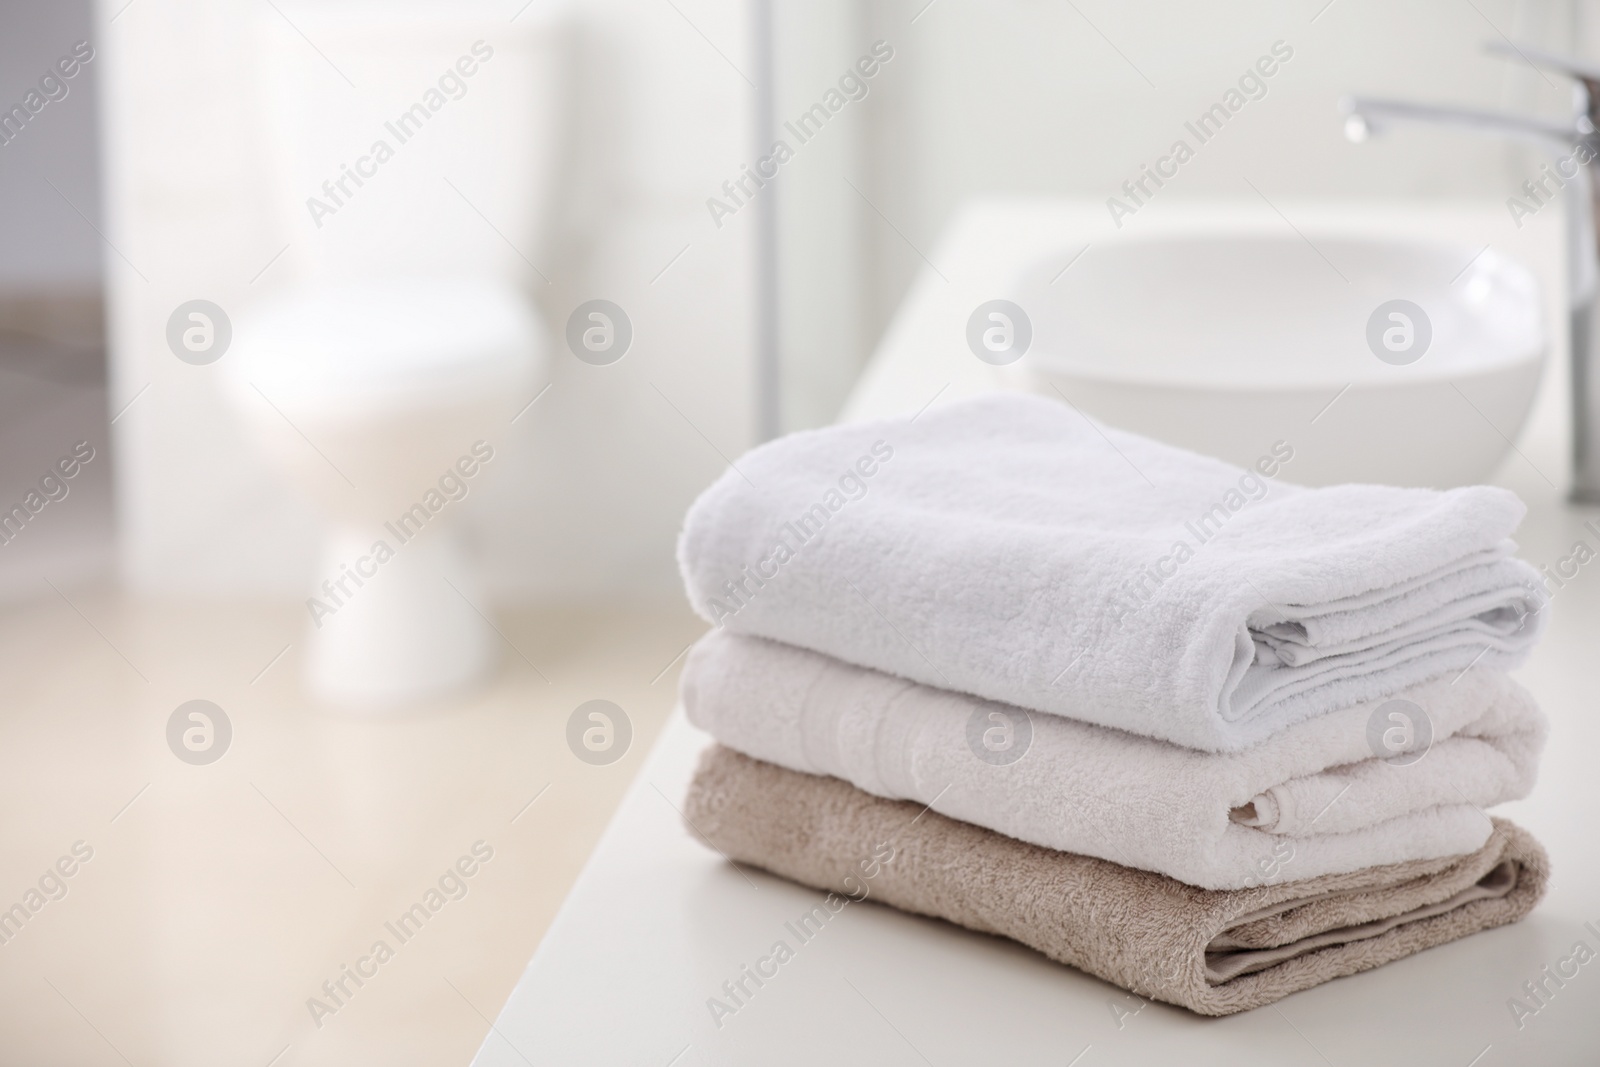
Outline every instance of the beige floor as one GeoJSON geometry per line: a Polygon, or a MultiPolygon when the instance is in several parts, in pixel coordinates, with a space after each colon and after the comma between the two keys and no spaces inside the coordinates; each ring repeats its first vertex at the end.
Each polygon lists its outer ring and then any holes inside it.
{"type": "Polygon", "coordinates": [[[379,720],[347,717],[311,706],[297,685],[297,646],[260,674],[299,632],[300,613],[280,606],[134,604],[70,591],[70,598],[5,610],[0,623],[0,910],[11,907],[80,840],[94,852],[0,949],[0,1062],[28,1066],[161,1065],[465,1064],[480,1043],[672,706],[681,650],[702,628],[685,610],[577,611],[513,614],[500,622],[511,643],[496,681],[457,704],[379,720]],[[598,697],[624,707],[636,731],[629,753],[610,767],[584,765],[566,748],[565,721],[578,704],[598,697]],[[166,747],[165,724],[176,705],[199,697],[223,707],[235,729],[227,755],[208,767],[183,763],[166,747]],[[480,840],[494,850],[465,887],[404,944],[386,928],[480,840]],[[361,958],[381,938],[394,952],[335,1012],[315,1022],[306,1001],[361,958]]]}

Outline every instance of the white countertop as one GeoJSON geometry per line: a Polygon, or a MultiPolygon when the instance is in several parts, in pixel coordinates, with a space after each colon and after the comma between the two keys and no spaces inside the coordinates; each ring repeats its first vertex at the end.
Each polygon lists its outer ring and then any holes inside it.
{"type": "MultiPolygon", "coordinates": [[[[740,873],[687,835],[677,810],[704,737],[676,712],[474,1061],[480,1067],[533,1063],[670,1065],[822,1063],[1193,1064],[1442,1064],[1479,1067],[1600,1063],[1600,961],[1583,967],[1519,1030],[1507,1002],[1582,939],[1600,951],[1585,922],[1600,926],[1600,772],[1600,717],[1594,713],[1596,639],[1600,637],[1600,567],[1597,561],[1555,595],[1547,637],[1519,675],[1552,719],[1552,738],[1534,796],[1498,810],[1533,830],[1551,852],[1555,874],[1548,898],[1527,920],[1288,997],[1277,1005],[1218,1020],[1138,999],[1015,944],[869,903],[849,908],[732,1017],[714,1022],[706,1001],[784,934],[783,924],[816,904],[822,895],[759,872],[740,873]]],[[[925,268],[843,415],[846,419],[915,412],[937,394],[939,403],[993,386],[992,371],[961,349],[961,322],[1021,246],[1060,242],[1061,232],[1037,223],[1040,206],[995,202],[963,212],[930,258],[940,271],[925,268]]],[[[1565,556],[1580,536],[1600,550],[1600,538],[1580,530],[1587,513],[1564,505],[1565,367],[1553,362],[1529,428],[1495,480],[1521,492],[1531,508],[1519,537],[1525,557],[1541,565],[1565,556]]],[[[1562,344],[1554,223],[1514,231],[1493,205],[1372,214],[1389,232],[1442,233],[1487,244],[1524,261],[1550,288],[1552,334],[1562,344]]],[[[1093,234],[1098,207],[1053,205],[1061,229],[1093,234]]],[[[1325,208],[1278,205],[1299,222],[1325,208]]]]}

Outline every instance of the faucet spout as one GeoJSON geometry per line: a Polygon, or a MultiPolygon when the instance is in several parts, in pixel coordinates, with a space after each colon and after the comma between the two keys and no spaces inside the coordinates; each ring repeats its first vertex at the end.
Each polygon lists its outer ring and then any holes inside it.
{"type": "Polygon", "coordinates": [[[1533,143],[1554,156],[1566,207],[1566,252],[1572,403],[1573,474],[1570,500],[1584,504],[1600,504],[1600,302],[1597,298],[1600,258],[1596,229],[1595,181],[1589,165],[1600,156],[1600,65],[1509,42],[1493,42],[1486,46],[1491,53],[1517,58],[1576,80],[1571,118],[1559,120],[1440,105],[1351,96],[1341,100],[1347,138],[1358,143],[1394,124],[1427,123],[1533,143]]]}
{"type": "Polygon", "coordinates": [[[1569,150],[1574,141],[1582,139],[1595,132],[1586,117],[1579,121],[1562,121],[1473,109],[1358,96],[1346,96],[1339,103],[1346,116],[1345,133],[1353,142],[1365,141],[1370,135],[1385,132],[1390,125],[1398,123],[1415,123],[1445,126],[1530,141],[1544,148],[1560,147],[1569,150]]]}

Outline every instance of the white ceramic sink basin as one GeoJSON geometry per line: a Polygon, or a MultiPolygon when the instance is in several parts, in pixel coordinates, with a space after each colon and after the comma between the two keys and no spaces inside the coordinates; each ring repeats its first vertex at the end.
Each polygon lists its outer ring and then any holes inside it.
{"type": "Polygon", "coordinates": [[[1015,384],[1066,400],[1110,424],[1247,466],[1283,441],[1295,451],[1282,477],[1307,485],[1362,482],[1445,487],[1484,481],[1509,449],[1531,407],[1547,347],[1537,284],[1526,269],[1494,252],[1461,245],[1310,235],[1187,235],[1095,245],[1074,262],[1079,246],[1044,257],[1019,271],[1008,293],[1030,318],[1034,337],[1025,357],[1005,369],[1015,384]],[[1369,322],[1381,306],[1400,299],[1422,308],[1428,326],[1382,315],[1369,344],[1369,322]],[[1429,326],[1432,336],[1419,358],[1415,354],[1429,326]]]}

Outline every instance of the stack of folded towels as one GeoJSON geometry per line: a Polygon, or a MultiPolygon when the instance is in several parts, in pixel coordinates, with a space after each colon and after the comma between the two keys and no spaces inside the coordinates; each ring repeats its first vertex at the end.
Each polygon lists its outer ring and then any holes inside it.
{"type": "Polygon", "coordinates": [[[1217,1016],[1259,1006],[1308,987],[1521,918],[1545,891],[1546,855],[1529,833],[1483,810],[1529,793],[1547,727],[1533,699],[1504,673],[1525,658],[1545,619],[1537,572],[1512,556],[1522,503],[1496,487],[1436,491],[1375,486],[1294,487],[1292,442],[1278,442],[1249,470],[1096,425],[1062,403],[1016,394],[992,394],[900,421],[856,424],[791,435],[751,452],[694,503],[678,551],[692,606],[717,626],[691,653],[681,687],[688,718],[719,741],[705,753],[684,808],[691,828],[725,855],[827,891],[865,891],[881,902],[1015,940],[1139,994],[1217,1016]]]}

